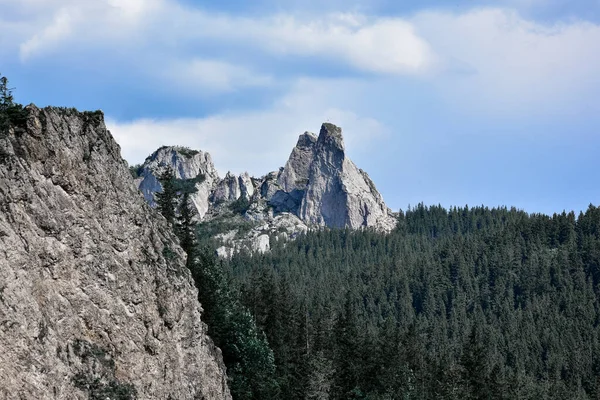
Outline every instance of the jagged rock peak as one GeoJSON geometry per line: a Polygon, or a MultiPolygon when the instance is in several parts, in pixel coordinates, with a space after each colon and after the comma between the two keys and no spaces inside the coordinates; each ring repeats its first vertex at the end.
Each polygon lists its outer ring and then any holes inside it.
{"type": "Polygon", "coordinates": [[[343,152],[345,149],[342,132],[341,128],[333,124],[327,122],[322,124],[319,135],[318,139],[318,143],[321,148],[329,147],[333,147],[343,152]]]}
{"type": "Polygon", "coordinates": [[[366,173],[361,170],[345,155],[343,137],[341,128],[329,123],[324,123],[321,128],[319,136],[307,174],[307,184],[305,188],[298,212],[300,219],[310,225],[357,229],[371,227],[385,231],[392,230],[395,224],[395,219],[366,173]]]}
{"type": "Polygon", "coordinates": [[[190,200],[196,208],[200,219],[209,211],[209,196],[214,186],[219,180],[219,176],[209,153],[180,146],[163,146],[147,157],[138,173],[138,177],[135,182],[149,204],[155,207],[155,193],[161,191],[162,187],[158,179],[167,166],[172,169],[177,179],[195,180],[196,192],[190,196],[190,200]]]}
{"type": "Polygon", "coordinates": [[[0,130],[0,314],[0,399],[68,399],[81,400],[91,398],[186,399],[230,399],[220,352],[213,344],[201,319],[201,309],[189,270],[185,266],[186,256],[167,222],[147,205],[136,189],[119,147],[106,128],[101,113],[80,113],[73,109],[27,107],[25,122],[0,130]]]}
{"type": "Polygon", "coordinates": [[[308,182],[309,169],[314,157],[314,151],[317,141],[317,137],[312,133],[306,132],[300,135],[297,144],[292,151],[288,160],[282,172],[278,178],[278,183],[284,192],[291,192],[295,190],[303,190],[306,186],[308,182]]]}
{"type": "Polygon", "coordinates": [[[316,143],[318,138],[317,137],[314,133],[306,131],[306,132],[300,135],[298,141],[296,145],[296,147],[305,148],[313,148],[316,143]]]}
{"type": "Polygon", "coordinates": [[[218,174],[214,166],[211,155],[207,152],[196,150],[181,146],[162,146],[145,159],[144,166],[156,169],[161,169],[170,165],[178,179],[194,179],[200,174],[206,175],[214,179],[218,179],[218,174]]]}

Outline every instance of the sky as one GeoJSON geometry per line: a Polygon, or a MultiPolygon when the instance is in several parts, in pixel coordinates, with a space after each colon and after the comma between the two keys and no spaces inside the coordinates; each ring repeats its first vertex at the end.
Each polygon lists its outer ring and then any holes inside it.
{"type": "Polygon", "coordinates": [[[299,135],[305,131],[317,132],[325,120],[342,127],[348,156],[370,176],[393,211],[421,203],[447,206],[513,206],[533,213],[578,212],[600,200],[600,0],[405,0],[216,0],[0,0],[0,73],[9,78],[17,102],[104,111],[108,128],[121,146],[123,157],[131,164],[139,163],[161,145],[181,145],[210,152],[221,175],[229,171],[261,176],[284,165],[299,135]]]}

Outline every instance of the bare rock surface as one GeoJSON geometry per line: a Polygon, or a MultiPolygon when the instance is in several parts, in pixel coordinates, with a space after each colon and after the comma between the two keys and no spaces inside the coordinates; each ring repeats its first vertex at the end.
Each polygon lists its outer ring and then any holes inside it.
{"type": "MultiPolygon", "coordinates": [[[[236,209],[242,208],[240,201],[247,203],[242,213],[245,219],[256,224],[253,228],[232,236],[218,236],[223,245],[218,252],[220,256],[229,257],[237,251],[245,250],[260,252],[268,251],[266,239],[256,240],[261,235],[277,232],[290,239],[309,229],[334,228],[348,228],[355,229],[372,228],[387,233],[395,227],[396,219],[367,174],[356,166],[346,155],[341,127],[324,122],[318,136],[307,131],[300,136],[285,165],[277,171],[270,172],[260,178],[251,178],[246,172],[238,176],[228,172],[224,179],[219,179],[215,173],[205,172],[215,170],[212,162],[197,163],[205,167],[188,168],[191,172],[186,176],[188,180],[201,171],[211,178],[192,198],[198,209],[200,220],[209,221],[215,219],[229,218],[232,202],[238,202],[236,209]]],[[[153,204],[153,194],[161,188],[155,184],[156,178],[150,177],[168,164],[174,169],[183,164],[186,155],[180,152],[175,146],[168,157],[157,157],[156,153],[149,157],[142,170],[149,172],[144,179],[149,185],[140,184],[140,188],[149,202],[153,204]]],[[[197,152],[203,155],[202,160],[210,159],[207,153],[197,152]]]]}
{"type": "Polygon", "coordinates": [[[138,172],[139,176],[136,180],[138,187],[150,205],[155,206],[154,193],[162,191],[162,187],[158,179],[165,169],[170,167],[178,180],[192,180],[197,191],[190,196],[191,200],[198,212],[200,219],[209,211],[209,198],[220,180],[209,153],[178,146],[166,146],[160,148],[147,158],[138,172]]]}
{"type": "Polygon", "coordinates": [[[325,122],[322,126],[314,151],[314,155],[308,174],[308,184],[302,200],[299,215],[301,219],[310,225],[314,225],[341,228],[346,227],[354,229],[372,227],[379,230],[390,231],[395,225],[395,220],[368,175],[358,168],[350,159],[346,157],[341,128],[325,122]]]}
{"type": "MultiPolygon", "coordinates": [[[[149,399],[230,399],[220,352],[212,343],[201,320],[201,309],[189,271],[185,267],[185,255],[164,219],[149,207],[137,190],[117,145],[105,127],[101,113],[80,113],[73,110],[29,106],[27,123],[0,133],[0,399],[51,399],[126,398],[149,399]]],[[[179,170],[185,177],[198,171],[179,170]]],[[[208,157],[198,161],[206,166],[208,157]]]]}
{"type": "Polygon", "coordinates": [[[312,133],[306,132],[299,137],[296,147],[292,151],[283,171],[278,180],[280,185],[285,192],[291,192],[295,190],[305,190],[309,181],[310,168],[314,159],[317,137],[312,133]]]}

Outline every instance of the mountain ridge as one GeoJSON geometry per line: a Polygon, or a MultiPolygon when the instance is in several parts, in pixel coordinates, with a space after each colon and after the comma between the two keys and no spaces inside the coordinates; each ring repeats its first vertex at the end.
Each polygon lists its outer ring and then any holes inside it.
{"type": "Polygon", "coordinates": [[[341,128],[331,123],[323,123],[318,136],[308,131],[300,135],[284,167],[257,178],[251,177],[246,173],[235,175],[228,172],[224,178],[219,177],[209,154],[198,150],[184,150],[179,146],[162,147],[150,155],[139,169],[139,177],[136,181],[149,203],[153,204],[153,195],[162,190],[158,177],[168,167],[175,171],[175,179],[194,180],[201,169],[206,172],[206,179],[196,185],[196,192],[189,196],[198,213],[197,220],[202,221],[226,218],[233,203],[241,201],[248,203],[241,213],[243,219],[258,225],[244,236],[237,236],[233,231],[225,232],[219,238],[224,244],[218,251],[220,255],[228,256],[243,248],[261,252],[268,251],[268,235],[289,239],[310,229],[333,228],[370,229],[388,232],[394,228],[396,221],[394,214],[386,205],[371,179],[347,157],[341,128]]]}

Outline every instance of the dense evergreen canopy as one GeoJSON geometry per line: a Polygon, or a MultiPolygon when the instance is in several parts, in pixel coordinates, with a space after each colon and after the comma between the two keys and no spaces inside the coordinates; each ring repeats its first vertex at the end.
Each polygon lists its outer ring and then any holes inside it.
{"type": "Polygon", "coordinates": [[[599,290],[600,272],[600,209],[592,206],[577,217],[572,213],[557,214],[551,217],[511,209],[419,207],[400,214],[397,230],[388,235],[368,231],[330,230],[316,231],[289,242],[273,240],[272,253],[237,256],[226,266],[240,289],[244,303],[252,313],[274,351],[281,399],[596,399],[600,394],[599,290]]]}

